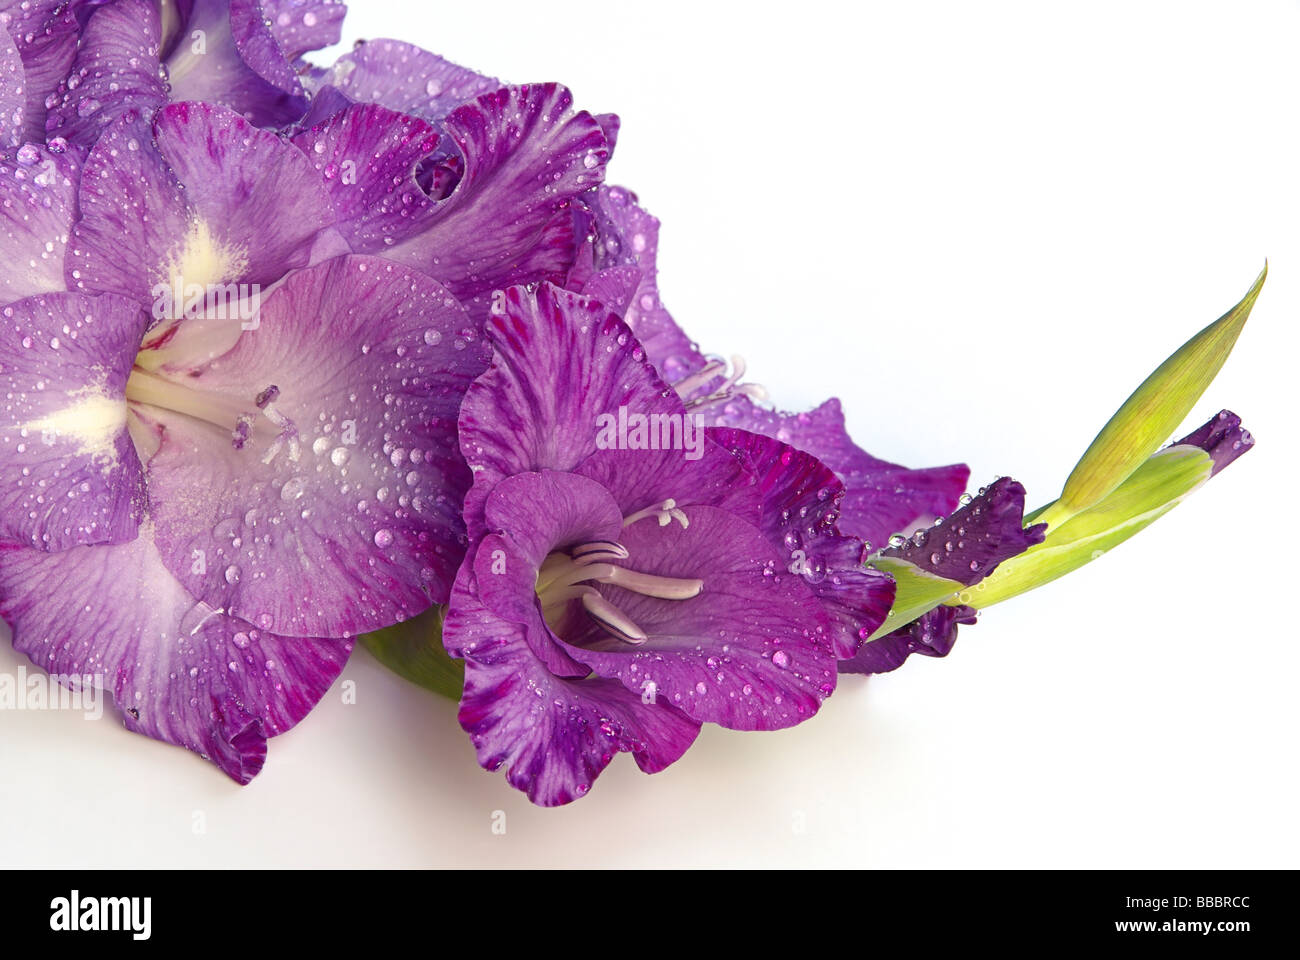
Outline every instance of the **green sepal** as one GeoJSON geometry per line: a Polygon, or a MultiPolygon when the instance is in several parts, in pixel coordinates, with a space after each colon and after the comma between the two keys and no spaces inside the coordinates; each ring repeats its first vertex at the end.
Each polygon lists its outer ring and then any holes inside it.
{"type": "Polygon", "coordinates": [[[958,592],[965,589],[965,584],[938,576],[907,561],[892,557],[877,555],[868,561],[870,566],[893,576],[896,584],[895,600],[886,619],[879,629],[868,638],[869,642],[892,632],[954,597],[958,592]]]}
{"type": "Polygon", "coordinates": [[[446,652],[442,642],[442,627],[446,606],[435,605],[412,619],[360,637],[362,644],[388,669],[412,683],[454,700],[460,699],[464,683],[464,661],[452,659],[446,652]]]}

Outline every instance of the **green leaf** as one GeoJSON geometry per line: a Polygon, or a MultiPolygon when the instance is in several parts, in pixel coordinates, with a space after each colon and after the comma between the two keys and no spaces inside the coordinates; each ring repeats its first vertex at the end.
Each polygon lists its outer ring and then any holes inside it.
{"type": "Polygon", "coordinates": [[[410,620],[360,637],[361,642],[383,665],[406,680],[453,700],[460,700],[464,682],[463,661],[453,659],[447,655],[441,639],[445,606],[437,605],[410,620]]]}
{"type": "Polygon", "coordinates": [[[1069,475],[1060,498],[1036,518],[1055,526],[1101,502],[1132,475],[1180,425],[1225,362],[1249,316],[1267,276],[1267,264],[1245,297],[1222,317],[1190,339],[1140,385],[1103,428],[1069,475]]]}
{"type": "Polygon", "coordinates": [[[1210,478],[1215,463],[1205,451],[1193,445],[1176,445],[1157,452],[1104,500],[1049,530],[1044,542],[1000,564],[990,576],[972,588],[963,588],[953,601],[982,609],[1045,584],[1087,564],[1142,530],[1173,508],[1210,478]]]}

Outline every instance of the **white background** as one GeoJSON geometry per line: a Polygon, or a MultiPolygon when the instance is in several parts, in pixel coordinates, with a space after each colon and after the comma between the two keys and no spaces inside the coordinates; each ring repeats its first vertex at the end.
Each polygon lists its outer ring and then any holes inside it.
{"type": "MultiPolygon", "coordinates": [[[[1268,256],[1272,274],[1235,353],[1187,426],[1231,406],[1255,433],[1259,446],[1148,532],[1068,579],[990,611],[945,660],[914,660],[894,675],[847,682],[813,721],[777,735],[708,730],[679,764],[652,778],[619,757],[586,799],[561,810],[534,809],[499,776],[480,771],[450,704],[394,678],[359,651],[344,675],[357,683],[358,704],[343,705],[337,687],[298,729],[272,742],[265,772],[245,789],[189,754],[68,713],[0,715],[0,862],[13,865],[425,866],[430,865],[763,865],[1142,867],[1300,867],[1296,750],[1300,641],[1295,624],[1296,356],[1300,318],[1300,15],[1294,3],[785,3],[425,4],[367,0],[350,13],[344,45],[359,37],[398,36],[510,81],[563,80],[586,109],[619,111],[625,124],[609,180],[632,187],[661,219],[664,300],[706,349],[741,353],[781,405],[796,410],[838,393],[857,439],[875,454],[917,466],[967,460],[976,486],[1006,472],[1026,483],[1035,504],[1052,498],[1082,449],[1132,388],[1184,339],[1233,305],[1268,256]],[[507,815],[505,836],[490,832],[494,810],[507,815]]],[[[24,662],[3,644],[0,672],[24,662]]]]}

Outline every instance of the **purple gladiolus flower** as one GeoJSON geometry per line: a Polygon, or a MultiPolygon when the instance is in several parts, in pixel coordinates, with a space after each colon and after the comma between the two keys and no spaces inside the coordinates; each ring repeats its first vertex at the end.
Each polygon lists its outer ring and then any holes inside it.
{"type": "Polygon", "coordinates": [[[112,692],[131,729],[196,750],[242,783],[257,774],[268,738],[297,723],[327,689],[347,658],[354,635],[392,624],[446,599],[464,548],[459,504],[470,478],[454,441],[458,402],[484,364],[474,323],[456,297],[428,275],[383,259],[347,254],[335,231],[324,181],[299,149],[218,106],[187,103],[163,107],[149,125],[129,111],[109,126],[86,156],[26,146],[0,160],[7,228],[0,236],[7,258],[0,371],[6,398],[0,429],[0,469],[6,486],[0,552],[0,612],[13,628],[15,647],[55,674],[97,677],[112,692]]]}
{"type": "Polygon", "coordinates": [[[466,660],[460,718],[487,769],[508,766],[507,779],[540,805],[562,804],[583,795],[616,752],[631,752],[645,772],[660,771],[684,753],[704,721],[742,730],[775,730],[807,720],[836,688],[836,662],[883,621],[893,597],[892,579],[861,566],[863,544],[835,528],[843,486],[818,460],[776,440],[739,430],[707,430],[660,378],[626,325],[599,302],[545,284],[535,292],[515,286],[506,291],[488,328],[495,352],[490,367],[468,391],[460,417],[461,448],[476,477],[465,504],[472,545],[452,592],[443,637],[449,654],[466,660]]]}
{"type": "Polygon", "coordinates": [[[1161,368],[1093,444],[1042,525],[1024,525],[1024,488],[1004,477],[969,498],[964,464],[914,470],[870,456],[850,439],[838,399],[801,414],[770,408],[741,361],[703,354],[662,305],[657,280],[658,224],[626,189],[603,186],[620,127],[617,116],[582,112],[558,83],[508,85],[396,39],[361,43],[326,67],[302,58],[339,40],[344,6],[331,0],[0,0],[0,609],[17,649],[58,677],[110,690],[128,729],[196,751],[243,784],[263,767],[267,740],[301,721],[340,674],[357,636],[445,612],[441,643],[465,668],[459,715],[481,762],[543,806],[582,797],[619,751],[653,774],[682,757],[706,721],[737,730],[781,730],[813,716],[844,674],[893,671],[913,653],[943,657],[979,609],[1060,575],[1097,533],[1131,535],[1123,509],[1165,481],[1182,496],[1253,443],[1228,411],[1142,466],[1155,447],[1147,394],[1189,391],[1206,356],[1225,357],[1260,288],[1161,368]]]}

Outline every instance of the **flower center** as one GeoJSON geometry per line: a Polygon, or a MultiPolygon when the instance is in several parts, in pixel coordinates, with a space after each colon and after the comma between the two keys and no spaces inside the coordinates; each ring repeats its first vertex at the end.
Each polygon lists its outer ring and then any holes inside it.
{"type": "MultiPolygon", "coordinates": [[[[604,597],[591,583],[611,584],[641,595],[669,601],[687,600],[699,595],[705,586],[701,579],[670,578],[639,572],[620,565],[629,559],[627,548],[615,541],[594,541],[548,555],[539,572],[536,589],[546,621],[555,631],[571,600],[579,599],[588,616],[611,636],[631,644],[642,644],[647,638],[647,633],[623,611],[604,597]]],[[[643,511],[635,517],[654,515],[643,511]]],[[[685,514],[681,514],[680,521],[686,526],[685,514]]],[[[681,510],[671,507],[671,511],[680,514],[681,510]]],[[[671,521],[665,518],[660,525],[671,521]]]]}
{"type": "Polygon", "coordinates": [[[137,365],[131,370],[124,393],[129,405],[143,405],[195,418],[230,430],[232,446],[237,450],[243,450],[260,431],[268,442],[261,459],[268,464],[284,450],[291,461],[298,461],[302,453],[298,430],[292,420],[276,409],[275,402],[280,392],[276,384],[269,385],[247,403],[222,394],[194,389],[178,381],[163,377],[137,365]]]}

